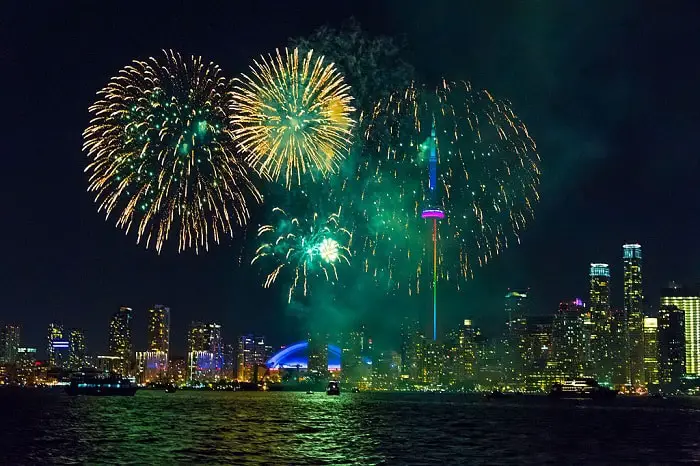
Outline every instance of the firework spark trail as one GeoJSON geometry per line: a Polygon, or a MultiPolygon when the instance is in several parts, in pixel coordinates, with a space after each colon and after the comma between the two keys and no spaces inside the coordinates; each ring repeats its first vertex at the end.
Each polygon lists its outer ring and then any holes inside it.
{"type": "Polygon", "coordinates": [[[276,181],[283,177],[286,187],[290,189],[294,181],[298,185],[302,184],[302,176],[308,173],[312,180],[336,172],[340,162],[349,150],[351,133],[355,123],[351,116],[354,109],[351,105],[350,87],[344,83],[343,77],[332,64],[323,65],[324,57],[314,58],[311,50],[301,61],[297,48],[291,53],[286,48],[284,56],[277,49],[275,58],[271,55],[255,60],[250,73],[235,79],[231,97],[231,123],[238,146],[247,154],[246,161],[261,175],[276,181]]]}
{"type": "Polygon", "coordinates": [[[458,288],[473,275],[474,267],[483,265],[506,248],[511,236],[519,240],[520,232],[532,216],[534,204],[539,200],[539,158],[534,141],[508,102],[496,99],[486,91],[474,90],[468,82],[445,82],[435,90],[412,86],[378,103],[369,115],[365,135],[369,147],[377,147],[359,163],[353,177],[334,191],[331,199],[355,213],[353,234],[359,240],[354,243],[353,255],[362,258],[363,269],[389,288],[406,289],[411,294],[421,291],[421,281],[431,279],[423,270],[433,259],[429,240],[432,231],[419,214],[429,201],[425,140],[434,121],[437,132],[438,180],[437,207],[447,213],[439,229],[438,273],[441,278],[455,283],[458,288]]]}
{"type": "Polygon", "coordinates": [[[267,289],[274,284],[281,274],[288,270],[287,276],[292,278],[288,293],[288,299],[290,303],[297,288],[301,288],[305,297],[309,292],[309,281],[316,276],[335,284],[339,279],[337,265],[344,264],[350,266],[352,235],[349,230],[341,226],[341,209],[326,218],[315,214],[309,218],[292,218],[283,209],[276,207],[271,211],[277,222],[259,227],[258,236],[261,242],[250,264],[261,263],[261,267],[269,267],[273,270],[266,275],[263,285],[267,289]]]}
{"type": "Polygon", "coordinates": [[[98,94],[101,98],[88,109],[93,116],[88,128],[83,132],[85,150],[91,160],[85,170],[89,175],[89,191],[95,192],[99,211],[105,211],[107,218],[113,213],[117,215],[117,226],[129,232],[135,225],[138,243],[145,241],[147,248],[153,245],[159,253],[172,231],[177,231],[179,252],[189,248],[208,249],[210,239],[218,244],[223,234],[233,235],[234,226],[244,226],[249,218],[248,201],[261,202],[261,196],[248,175],[245,164],[238,158],[232,133],[227,128],[228,105],[226,101],[230,83],[213,63],[205,64],[200,57],[185,58],[172,51],[164,51],[164,57],[134,62],[120,71],[98,94]]]}

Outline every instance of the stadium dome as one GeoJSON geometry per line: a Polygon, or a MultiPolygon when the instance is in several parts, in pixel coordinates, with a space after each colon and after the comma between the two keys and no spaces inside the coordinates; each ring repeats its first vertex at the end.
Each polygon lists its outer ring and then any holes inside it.
{"type": "MultiPolygon", "coordinates": [[[[270,369],[278,369],[282,368],[287,369],[308,369],[308,341],[303,341],[289,346],[283,349],[274,355],[266,362],[266,366],[270,369]]],[[[341,349],[337,346],[328,344],[328,371],[336,371],[340,369],[341,349]]]]}

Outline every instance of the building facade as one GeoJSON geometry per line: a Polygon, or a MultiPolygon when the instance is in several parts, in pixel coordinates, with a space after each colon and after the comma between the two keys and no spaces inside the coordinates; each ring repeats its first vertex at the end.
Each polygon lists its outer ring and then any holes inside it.
{"type": "Polygon", "coordinates": [[[662,289],[660,302],[661,307],[674,306],[683,311],[685,332],[685,370],[687,374],[700,375],[700,295],[696,289],[671,284],[668,288],[662,289]]]}
{"type": "Polygon", "coordinates": [[[114,371],[123,376],[131,375],[132,360],[133,354],[132,331],[132,326],[133,312],[131,308],[125,307],[120,307],[112,316],[110,321],[108,345],[108,355],[116,357],[120,359],[113,363],[114,371]]]}
{"type": "Polygon", "coordinates": [[[602,263],[591,263],[589,274],[589,299],[591,319],[591,347],[593,375],[604,383],[612,383],[613,373],[610,344],[611,334],[610,311],[610,272],[608,264],[602,263]]]}
{"type": "Polygon", "coordinates": [[[400,352],[401,360],[401,379],[411,384],[422,383],[424,376],[424,356],[425,338],[421,331],[419,322],[406,318],[403,322],[401,328],[401,348],[400,352]]]}
{"type": "Polygon", "coordinates": [[[658,336],[658,318],[644,317],[644,378],[648,391],[654,391],[659,389],[659,359],[658,336]]]}
{"type": "Polygon", "coordinates": [[[69,334],[69,346],[68,365],[71,370],[77,370],[87,365],[86,348],[86,344],[84,331],[81,329],[72,329],[69,334]]]}
{"type": "Polygon", "coordinates": [[[63,334],[64,332],[62,324],[52,323],[48,326],[47,339],[47,359],[49,367],[53,367],[57,366],[56,356],[54,352],[54,346],[53,342],[56,340],[62,340],[64,336],[63,334]]]}
{"type": "Polygon", "coordinates": [[[20,326],[9,324],[0,328],[0,364],[15,364],[18,359],[18,349],[20,346],[20,326]]]}
{"type": "Polygon", "coordinates": [[[644,376],[645,371],[644,356],[645,352],[644,343],[644,325],[642,275],[642,252],[640,244],[624,244],[623,249],[624,279],[624,309],[626,316],[626,350],[627,362],[626,366],[627,374],[627,383],[634,387],[646,386],[644,376]]]}
{"type": "Polygon", "coordinates": [[[680,386],[682,378],[685,374],[686,370],[685,319],[683,310],[674,305],[661,305],[657,322],[659,385],[663,391],[676,391],[680,386]]]}
{"type": "Polygon", "coordinates": [[[163,305],[155,305],[147,311],[147,362],[149,375],[149,379],[162,379],[167,378],[169,355],[170,331],[170,309],[163,305]]]}
{"type": "Polygon", "coordinates": [[[187,366],[187,375],[188,381],[194,382],[217,381],[222,378],[224,362],[224,351],[220,325],[216,323],[209,323],[193,322],[190,327],[188,334],[188,352],[186,360],[187,366]]]}

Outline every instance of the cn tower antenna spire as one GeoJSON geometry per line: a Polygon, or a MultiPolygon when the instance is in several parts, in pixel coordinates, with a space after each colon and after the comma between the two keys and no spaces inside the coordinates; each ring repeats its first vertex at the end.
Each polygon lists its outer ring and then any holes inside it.
{"type": "Polygon", "coordinates": [[[435,119],[433,118],[431,130],[431,135],[428,142],[429,148],[429,191],[428,195],[430,204],[427,208],[422,211],[422,218],[433,219],[433,233],[432,237],[433,243],[433,336],[433,341],[437,340],[437,240],[438,236],[437,227],[437,220],[445,218],[445,214],[441,207],[436,190],[437,184],[437,143],[436,136],[435,119]]]}

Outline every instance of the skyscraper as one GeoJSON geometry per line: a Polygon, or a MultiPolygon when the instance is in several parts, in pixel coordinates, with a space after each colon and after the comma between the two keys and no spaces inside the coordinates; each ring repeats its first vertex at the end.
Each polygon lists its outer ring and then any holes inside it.
{"type": "Polygon", "coordinates": [[[125,307],[120,307],[112,316],[110,322],[108,347],[109,355],[118,357],[120,361],[115,361],[113,366],[115,371],[122,375],[129,375],[133,351],[132,338],[132,324],[133,312],[131,308],[125,307]]]}
{"type": "Polygon", "coordinates": [[[401,378],[412,383],[422,382],[424,369],[424,353],[425,339],[420,330],[419,322],[405,318],[401,327],[401,378]]]}
{"type": "Polygon", "coordinates": [[[591,350],[594,375],[602,382],[610,383],[612,379],[612,368],[609,342],[611,334],[610,319],[610,272],[608,264],[600,263],[590,263],[590,281],[589,296],[591,319],[591,350]]]}
{"type": "Polygon", "coordinates": [[[516,387],[524,385],[526,376],[525,372],[526,360],[526,347],[527,321],[529,310],[528,292],[524,291],[509,291],[505,296],[505,310],[507,317],[506,340],[506,375],[509,382],[516,387]]]}
{"type": "Polygon", "coordinates": [[[243,335],[238,338],[236,354],[236,377],[238,381],[253,382],[257,382],[260,378],[260,372],[265,370],[265,363],[272,354],[272,348],[266,344],[266,338],[262,335],[249,334],[243,335]]]}
{"type": "Polygon", "coordinates": [[[328,374],[328,335],[321,332],[308,333],[308,372],[315,374],[321,377],[326,377],[328,374]]]}
{"type": "Polygon", "coordinates": [[[148,370],[154,373],[149,377],[162,378],[167,374],[167,366],[169,358],[170,324],[170,309],[162,305],[156,305],[147,311],[147,344],[149,356],[147,358],[148,370]]]}
{"type": "Polygon", "coordinates": [[[643,297],[642,280],[642,253],[640,244],[624,244],[623,249],[624,277],[624,308],[627,322],[626,335],[626,350],[628,361],[626,366],[628,373],[628,382],[634,387],[639,387],[645,385],[644,374],[644,318],[642,306],[643,297]]]}
{"type": "Polygon", "coordinates": [[[160,351],[167,354],[169,352],[170,330],[170,309],[162,305],[156,305],[147,311],[147,327],[148,351],[160,351]]]}
{"type": "Polygon", "coordinates": [[[658,318],[644,317],[644,379],[649,390],[654,390],[659,388],[659,361],[658,334],[658,318]]]}
{"type": "Polygon", "coordinates": [[[8,324],[0,329],[0,364],[13,364],[17,362],[18,356],[18,349],[20,345],[20,329],[19,325],[12,325],[8,324]]]}
{"type": "Polygon", "coordinates": [[[658,353],[659,371],[659,381],[661,388],[665,391],[672,391],[678,389],[681,382],[681,378],[685,373],[686,364],[685,325],[684,311],[674,305],[661,305],[657,322],[658,353]]]}
{"type": "Polygon", "coordinates": [[[57,365],[56,355],[54,349],[54,340],[63,340],[63,326],[59,324],[55,323],[51,323],[48,328],[47,337],[47,357],[49,366],[52,367],[57,365]]]}
{"type": "Polygon", "coordinates": [[[79,369],[86,365],[86,349],[85,336],[83,330],[79,329],[71,329],[69,336],[69,345],[68,366],[73,370],[79,369]]]}
{"type": "Polygon", "coordinates": [[[188,380],[201,382],[219,380],[222,374],[224,359],[223,355],[224,351],[221,333],[221,325],[214,323],[205,324],[198,322],[193,322],[188,333],[188,347],[187,368],[188,380]]]}
{"type": "Polygon", "coordinates": [[[464,319],[462,324],[448,334],[446,346],[446,371],[449,375],[448,380],[448,384],[460,387],[473,387],[475,382],[476,360],[476,331],[472,325],[472,321],[468,319],[464,319]]]}
{"type": "Polygon", "coordinates": [[[684,315],[685,339],[685,370],[687,374],[700,375],[700,295],[697,290],[678,286],[674,284],[667,288],[661,290],[661,307],[674,306],[683,311],[684,315]]]}
{"type": "Polygon", "coordinates": [[[341,335],[341,379],[343,383],[352,384],[357,384],[363,375],[363,363],[362,359],[364,338],[364,327],[359,328],[341,335]]]}
{"type": "Polygon", "coordinates": [[[588,336],[585,322],[586,314],[584,303],[578,299],[568,302],[561,302],[558,311],[555,315],[553,329],[553,359],[561,373],[568,377],[578,377],[583,375],[587,364],[586,340],[588,336]]]}

